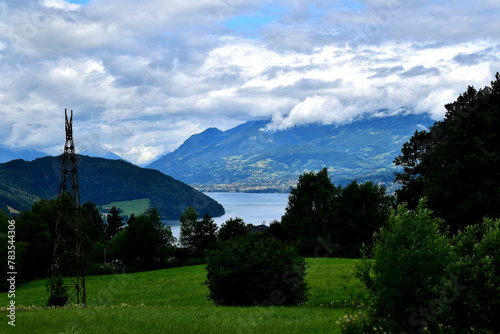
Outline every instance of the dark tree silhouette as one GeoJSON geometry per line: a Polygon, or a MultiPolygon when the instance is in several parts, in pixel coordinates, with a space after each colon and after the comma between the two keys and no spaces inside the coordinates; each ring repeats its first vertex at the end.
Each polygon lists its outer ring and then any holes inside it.
{"type": "Polygon", "coordinates": [[[403,173],[396,173],[395,181],[403,185],[397,192],[398,202],[407,202],[410,208],[415,208],[419,198],[426,197],[428,205],[437,217],[442,217],[453,232],[470,224],[478,223],[485,215],[493,218],[500,217],[500,156],[500,136],[498,130],[500,126],[500,76],[497,72],[495,81],[491,85],[479,90],[469,86],[466,92],[459,96],[456,101],[445,106],[447,111],[444,120],[436,122],[428,131],[417,131],[411,139],[402,146],[401,153],[394,162],[403,168],[403,173]]]}

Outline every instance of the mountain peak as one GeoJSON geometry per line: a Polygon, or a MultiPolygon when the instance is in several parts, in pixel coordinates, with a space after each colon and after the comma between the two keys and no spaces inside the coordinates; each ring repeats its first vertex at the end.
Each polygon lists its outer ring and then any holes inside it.
{"type": "Polygon", "coordinates": [[[275,131],[261,131],[271,121],[248,121],[224,132],[213,128],[192,136],[175,151],[160,158],[148,166],[161,171],[202,189],[209,190],[254,191],[265,189],[279,191],[287,191],[298,179],[299,175],[306,171],[328,168],[334,182],[344,184],[356,179],[386,182],[391,182],[396,168],[392,161],[399,153],[402,143],[410,138],[416,130],[424,126],[429,126],[434,122],[426,115],[399,115],[395,116],[363,118],[348,124],[334,125],[309,124],[275,131]]]}

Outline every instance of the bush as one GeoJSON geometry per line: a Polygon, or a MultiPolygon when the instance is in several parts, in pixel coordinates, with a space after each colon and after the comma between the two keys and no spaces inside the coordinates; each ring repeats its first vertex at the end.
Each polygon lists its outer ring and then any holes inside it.
{"type": "Polygon", "coordinates": [[[304,259],[298,256],[297,252],[291,247],[273,238],[257,234],[244,237],[238,237],[219,243],[218,248],[210,252],[207,258],[207,277],[205,283],[210,291],[208,298],[218,305],[250,306],[293,305],[301,304],[307,300],[308,285],[305,279],[306,264],[304,259]]]}
{"type": "Polygon", "coordinates": [[[441,299],[446,279],[446,270],[450,263],[450,249],[447,237],[441,233],[441,220],[431,217],[431,211],[425,208],[425,204],[422,200],[415,212],[407,210],[404,205],[400,205],[396,212],[392,211],[387,228],[383,228],[374,235],[373,254],[374,263],[364,256],[362,264],[357,270],[357,276],[366,285],[373,302],[373,307],[369,311],[374,326],[380,326],[391,332],[397,332],[404,330],[415,332],[423,330],[424,326],[437,326],[438,322],[435,315],[428,316],[428,309],[441,299]]]}
{"type": "Polygon", "coordinates": [[[469,226],[455,236],[452,241],[454,253],[454,260],[449,269],[451,281],[455,282],[454,295],[449,296],[454,303],[450,309],[449,324],[458,329],[468,329],[472,326],[475,330],[498,332],[500,328],[500,283],[500,220],[485,219],[481,226],[477,225],[469,226]]]}
{"type": "Polygon", "coordinates": [[[69,298],[68,294],[67,289],[63,284],[63,280],[62,275],[58,275],[58,276],[50,278],[46,283],[46,289],[49,294],[48,306],[64,306],[67,302],[69,298]]]}
{"type": "Polygon", "coordinates": [[[366,285],[371,301],[362,314],[367,314],[369,318],[359,317],[356,313],[348,314],[339,321],[344,333],[361,331],[369,327],[391,332],[416,333],[497,333],[500,328],[500,253],[500,219],[495,220],[486,218],[481,225],[471,225],[460,231],[452,238],[440,232],[440,220],[431,217],[431,211],[425,208],[425,203],[421,200],[416,212],[407,210],[405,206],[399,206],[397,212],[393,212],[390,218],[388,227],[382,229],[376,234],[373,249],[373,261],[364,256],[362,264],[358,266],[356,275],[366,285]]]}

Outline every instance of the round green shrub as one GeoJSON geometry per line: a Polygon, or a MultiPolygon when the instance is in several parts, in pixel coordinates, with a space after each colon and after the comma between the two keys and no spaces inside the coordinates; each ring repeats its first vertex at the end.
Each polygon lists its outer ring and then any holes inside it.
{"type": "Polygon", "coordinates": [[[227,240],[219,243],[218,248],[210,252],[207,257],[207,277],[205,283],[211,291],[207,298],[217,305],[250,306],[297,305],[303,303],[307,300],[308,285],[305,279],[306,262],[302,259],[293,248],[271,237],[257,234],[227,240]]]}

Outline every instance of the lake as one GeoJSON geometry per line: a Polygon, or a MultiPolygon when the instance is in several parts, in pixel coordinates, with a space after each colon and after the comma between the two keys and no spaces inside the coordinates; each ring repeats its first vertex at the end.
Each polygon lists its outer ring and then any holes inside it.
{"type": "MultiPolygon", "coordinates": [[[[219,227],[230,218],[238,217],[243,219],[246,224],[260,225],[265,222],[267,226],[272,220],[280,220],[285,211],[288,201],[289,194],[277,193],[246,193],[208,192],[204,193],[218,202],[225,208],[226,214],[220,217],[212,218],[219,227]]],[[[170,226],[174,237],[178,238],[180,231],[180,222],[172,220],[164,220],[165,224],[170,226]]]]}

